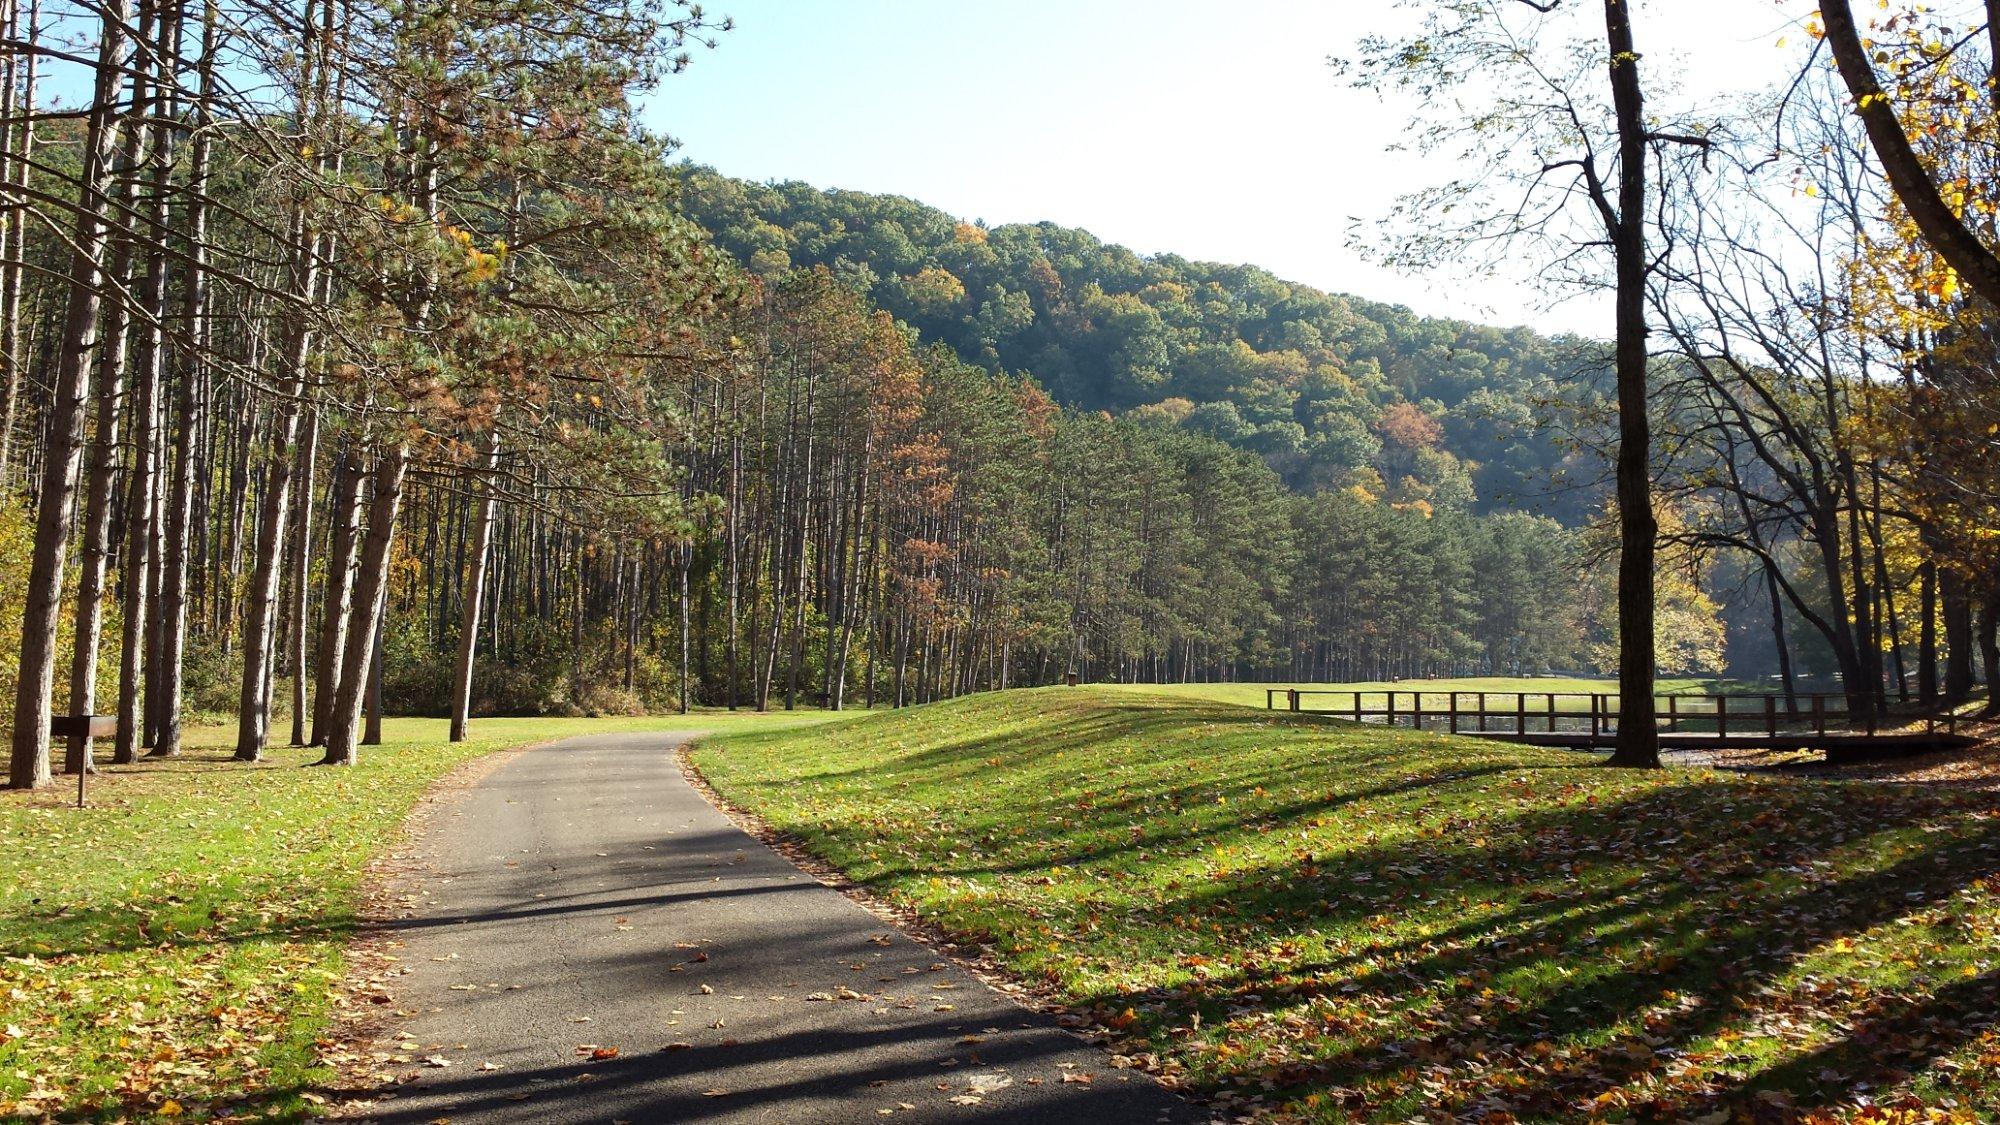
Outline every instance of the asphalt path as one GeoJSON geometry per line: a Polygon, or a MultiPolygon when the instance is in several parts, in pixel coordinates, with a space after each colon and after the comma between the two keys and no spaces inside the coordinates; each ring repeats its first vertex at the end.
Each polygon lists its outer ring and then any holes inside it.
{"type": "Polygon", "coordinates": [[[1203,1121],[1208,1116],[1138,1071],[1113,1068],[1106,1053],[1004,996],[808,875],[730,822],[685,781],[674,754],[687,733],[578,738],[525,752],[456,795],[427,825],[393,894],[405,905],[389,926],[403,968],[384,1048],[406,1079],[371,1109],[371,1119],[398,1122],[757,1122],[1142,1123],[1203,1121]]]}

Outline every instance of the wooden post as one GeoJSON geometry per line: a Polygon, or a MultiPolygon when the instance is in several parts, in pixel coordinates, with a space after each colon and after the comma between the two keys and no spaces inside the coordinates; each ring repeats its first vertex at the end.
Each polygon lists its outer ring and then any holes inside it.
{"type": "Polygon", "coordinates": [[[1766,722],[1766,732],[1767,738],[1775,739],[1777,733],[1776,716],[1776,697],[1767,693],[1764,697],[1764,706],[1766,722]]]}
{"type": "Polygon", "coordinates": [[[1668,733],[1678,733],[1678,695],[1667,695],[1668,703],[1668,733]]]}
{"type": "Polygon", "coordinates": [[[1526,693],[1516,693],[1517,706],[1516,711],[1516,718],[1517,722],[1516,733],[1525,736],[1526,732],[1526,708],[1525,703],[1526,693]]]}
{"type": "Polygon", "coordinates": [[[1459,731],[1459,709],[1458,705],[1459,693],[1455,688],[1450,694],[1448,707],[1449,719],[1449,732],[1456,735],[1459,731]]]}
{"type": "Polygon", "coordinates": [[[1717,734],[1719,738],[1727,735],[1727,721],[1728,709],[1726,696],[1717,695],[1711,697],[1716,704],[1717,722],[1717,734]]]}
{"type": "Polygon", "coordinates": [[[1482,691],[1477,694],[1479,712],[1477,729],[1481,733],[1485,733],[1487,729],[1487,692],[1482,691]]]}
{"type": "Polygon", "coordinates": [[[1386,725],[1393,728],[1396,724],[1396,693],[1392,690],[1385,693],[1386,701],[1386,725]]]}
{"type": "Polygon", "coordinates": [[[1422,692],[1420,689],[1413,693],[1413,728],[1421,732],[1423,721],[1423,707],[1422,692]]]}
{"type": "Polygon", "coordinates": [[[1363,714],[1362,693],[1358,690],[1353,693],[1353,698],[1354,720],[1357,724],[1363,722],[1363,714]]]}
{"type": "Polygon", "coordinates": [[[1600,731],[1599,694],[1594,692],[1590,696],[1590,743],[1593,747],[1598,739],[1600,731]]]}
{"type": "Polygon", "coordinates": [[[1819,738],[1824,739],[1827,731],[1827,720],[1824,695],[1815,692],[1812,697],[1812,705],[1816,732],[1819,738]]]}
{"type": "Polygon", "coordinates": [[[1555,693],[1546,693],[1546,703],[1548,718],[1548,725],[1549,733],[1553,734],[1557,731],[1556,702],[1555,693]]]}
{"type": "Polygon", "coordinates": [[[1299,712],[1301,708],[1299,691],[1295,687],[1288,690],[1288,702],[1289,710],[1293,712],[1299,712]]]}

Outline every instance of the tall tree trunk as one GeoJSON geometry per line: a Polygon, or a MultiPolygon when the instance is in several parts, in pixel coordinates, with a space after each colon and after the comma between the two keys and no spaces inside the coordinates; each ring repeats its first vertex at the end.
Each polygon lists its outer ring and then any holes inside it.
{"type": "MultiPolygon", "coordinates": [[[[21,82],[16,96],[12,61],[8,67],[9,114],[21,117],[18,137],[10,135],[8,147],[12,160],[0,173],[0,183],[8,184],[10,200],[5,217],[5,240],[10,252],[0,264],[0,397],[0,454],[0,492],[12,489],[13,443],[21,394],[24,355],[22,331],[22,298],[28,209],[24,196],[31,180],[31,167],[36,139],[33,121],[36,100],[39,56],[33,52],[23,52],[21,82]]],[[[13,6],[12,36],[31,42],[40,40],[40,0],[32,0],[23,35],[18,0],[13,6]]]]}
{"type": "Polygon", "coordinates": [[[1787,712],[1797,712],[1797,689],[1778,578],[1774,566],[1767,562],[1765,566],[1766,594],[1771,606],[1773,639],[1776,650],[1782,687],[1787,703],[1787,712]]]}
{"type": "Polygon", "coordinates": [[[1920,613],[1918,649],[1918,692],[1921,703],[1928,710],[1935,707],[1938,701],[1938,671],[1936,627],[1937,609],[1937,567],[1934,561],[1927,559],[1919,569],[1920,591],[1919,595],[1920,613]]]}
{"type": "Polygon", "coordinates": [[[35,788],[51,781],[48,751],[57,628],[65,564],[74,522],[74,502],[86,405],[90,397],[98,315],[102,302],[107,227],[105,213],[117,127],[118,96],[129,48],[126,30],[131,18],[131,0],[105,0],[95,90],[82,150],[82,167],[69,273],[69,290],[52,394],[33,551],[21,622],[21,642],[8,783],[15,788],[35,788]]]}
{"type": "Polygon", "coordinates": [[[195,468],[202,445],[199,436],[210,424],[208,373],[201,353],[209,334],[207,199],[212,149],[212,103],[215,82],[214,67],[217,44],[217,15],[213,0],[204,3],[199,93],[195,102],[185,226],[189,254],[182,297],[183,331],[193,345],[181,351],[174,413],[180,432],[166,508],[166,530],[161,571],[157,656],[150,671],[152,686],[146,697],[155,733],[152,755],[169,757],[180,752],[183,676],[190,591],[189,554],[196,525],[197,479],[195,468]]]}
{"type": "MultiPolygon", "coordinates": [[[[115,484],[124,394],[116,382],[121,365],[106,364],[106,393],[98,395],[99,418],[92,443],[86,489],[69,683],[68,713],[90,714],[96,711],[97,668],[103,623],[103,608],[111,535],[111,492],[115,484]]],[[[67,742],[64,771],[71,774],[89,768],[91,739],[87,734],[72,735],[67,742]]]]}
{"type": "MultiPolygon", "coordinates": [[[[277,615],[284,548],[291,525],[289,506],[306,385],[306,364],[314,336],[309,306],[319,295],[320,237],[309,221],[307,201],[294,200],[288,240],[291,251],[289,292],[295,304],[285,319],[285,333],[278,359],[279,399],[266,467],[265,488],[258,524],[258,540],[243,615],[243,663],[236,758],[243,761],[258,761],[269,740],[270,686],[275,654],[274,620],[277,615]]],[[[317,116],[317,110],[303,101],[308,95],[301,91],[300,126],[317,116]]],[[[311,27],[312,5],[307,4],[307,25],[311,27]]]]}
{"type": "Polygon", "coordinates": [[[679,648],[679,713],[685,715],[690,709],[690,624],[689,575],[693,560],[693,545],[690,540],[677,545],[679,622],[680,641],[679,648]]]}
{"type": "Polygon", "coordinates": [[[408,448],[398,441],[381,450],[372,474],[373,495],[369,505],[367,530],[363,543],[347,633],[351,639],[343,654],[342,668],[330,715],[322,765],[351,765],[358,762],[364,698],[387,589],[394,534],[409,458],[408,448]]]}
{"type": "Polygon", "coordinates": [[[290,745],[297,746],[307,745],[309,631],[307,625],[310,607],[313,488],[319,444],[320,414],[317,407],[310,407],[306,418],[298,483],[298,501],[295,508],[297,525],[293,533],[294,548],[291,617],[290,659],[292,676],[290,745]]]}
{"type": "Polygon", "coordinates": [[[173,85],[180,58],[181,0],[168,0],[158,18],[158,44],[154,52],[159,78],[156,113],[151,124],[153,157],[144,228],[152,243],[148,248],[146,271],[136,294],[141,316],[132,363],[133,460],[126,512],[127,522],[122,580],[123,625],[114,761],[122,764],[134,761],[146,733],[140,707],[147,652],[153,647],[158,629],[151,611],[153,584],[159,578],[154,543],[158,536],[160,423],[168,276],[169,204],[179,109],[173,85]]]}
{"type": "MultiPolygon", "coordinates": [[[[110,561],[115,551],[112,536],[113,492],[118,481],[121,428],[128,401],[125,375],[132,311],[121,298],[103,306],[98,351],[97,427],[93,438],[87,477],[70,675],[69,712],[78,715],[97,712],[97,674],[102,640],[104,603],[110,561]]],[[[138,36],[143,49],[135,53],[131,82],[132,111],[121,124],[112,202],[120,224],[131,225],[140,200],[140,185],[152,138],[146,122],[151,107],[151,36],[156,22],[152,3],[142,4],[138,36]]],[[[128,291],[136,247],[131,235],[112,237],[107,282],[128,291]]],[[[73,773],[89,768],[91,739],[84,733],[69,738],[64,772],[73,773]]]]}
{"type": "Polygon", "coordinates": [[[1619,440],[1616,469],[1620,535],[1618,586],[1620,720],[1611,765],[1642,768],[1659,767],[1658,734],[1653,718],[1655,664],[1654,573],[1657,526],[1651,498],[1646,289],[1649,267],[1646,256],[1646,126],[1628,0],[1605,0],[1609,68],[1619,139],[1617,216],[1612,234],[1615,263],[1616,377],[1619,414],[1619,440]]]}
{"type": "Polygon", "coordinates": [[[330,489],[331,544],[326,566],[322,599],[311,744],[324,746],[343,669],[354,588],[354,559],[360,540],[360,530],[364,501],[361,489],[365,476],[359,449],[344,453],[330,489]]]}
{"type": "Polygon", "coordinates": [[[1974,684],[1973,651],[1972,603],[1966,580],[1956,568],[1946,567],[1940,571],[1940,590],[1941,612],[1946,644],[1944,691],[1947,702],[1954,704],[1962,702],[1970,695],[1974,684]]]}
{"type": "Polygon", "coordinates": [[[364,722],[361,743],[365,745],[379,745],[383,738],[385,653],[386,617],[388,607],[389,591],[385,582],[376,616],[364,701],[364,722]]]}
{"type": "Polygon", "coordinates": [[[738,706],[738,670],[740,598],[740,509],[742,502],[742,441],[740,432],[732,432],[729,492],[725,514],[727,567],[726,584],[725,696],[727,708],[733,712],[738,706]]]}
{"type": "Polygon", "coordinates": [[[449,736],[451,741],[464,741],[467,737],[474,665],[487,571],[497,507],[497,487],[493,477],[498,468],[500,437],[498,429],[488,432],[483,454],[480,493],[474,527],[470,562],[463,593],[458,659],[455,671],[449,736]]]}
{"type": "Polygon", "coordinates": [[[290,488],[300,414],[296,401],[299,383],[288,380],[286,386],[290,401],[282,407],[272,435],[264,490],[258,520],[258,536],[250,580],[244,592],[242,639],[242,676],[239,695],[238,738],[234,757],[241,761],[257,761],[269,738],[269,684],[274,656],[274,621],[277,615],[281,563],[291,523],[289,516],[290,488]]]}
{"type": "Polygon", "coordinates": [[[1982,717],[2000,716],[2000,588],[1989,589],[1977,621],[1977,640],[1985,680],[1986,700],[1981,712],[1982,717]]]}

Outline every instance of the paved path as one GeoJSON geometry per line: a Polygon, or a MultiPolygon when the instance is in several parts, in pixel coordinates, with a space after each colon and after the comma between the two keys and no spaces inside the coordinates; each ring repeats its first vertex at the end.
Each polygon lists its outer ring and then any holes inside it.
{"type": "Polygon", "coordinates": [[[477,1122],[1089,1122],[1093,1125],[1201,1121],[1207,1116],[1137,1072],[1110,1068],[1106,1054],[1015,1004],[801,871],[732,824],[682,779],[672,750],[687,736],[654,734],[577,739],[524,753],[451,799],[416,844],[417,867],[395,891],[413,897],[394,926],[408,974],[397,985],[397,1009],[417,1012],[392,1027],[418,1076],[374,1109],[375,1120],[477,1122]]]}

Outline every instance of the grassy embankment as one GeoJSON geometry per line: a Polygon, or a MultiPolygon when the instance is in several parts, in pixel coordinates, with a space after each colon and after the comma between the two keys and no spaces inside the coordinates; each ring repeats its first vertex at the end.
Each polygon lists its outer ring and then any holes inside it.
{"type": "Polygon", "coordinates": [[[1129,1037],[1125,1052],[1154,1054],[1167,1076],[1228,1100],[1262,1099],[1304,1119],[1400,1119],[1483,1113],[1530,1119],[1791,1120],[1811,1106],[1883,1121],[2000,1117],[2000,822],[1993,796],[1907,787],[1768,780],[1701,771],[1611,772],[1576,754],[1269,713],[1149,692],[1082,688],[982,696],[812,731],[724,734],[696,749],[697,761],[717,787],[878,891],[993,949],[998,959],[1129,1037]]]}
{"type": "Polygon", "coordinates": [[[280,1118],[301,1114],[311,1085],[326,1078],[314,1042],[326,1025],[356,919],[358,879],[430,783],[461,762],[504,748],[578,734],[646,729],[735,728],[815,721],[819,713],[761,716],[740,713],[645,719],[481,719],[468,743],[450,744],[443,720],[389,719],[382,747],[365,747],[357,769],[305,769],[318,753],[279,748],[268,762],[251,766],[228,760],[234,729],[198,729],[190,752],[178,759],[107,769],[92,782],[90,808],[75,810],[73,783],[59,778],[56,790],[0,797],[0,1118],[198,1119],[229,1112],[280,1118]]]}

